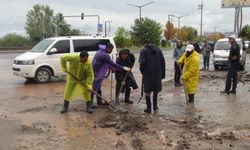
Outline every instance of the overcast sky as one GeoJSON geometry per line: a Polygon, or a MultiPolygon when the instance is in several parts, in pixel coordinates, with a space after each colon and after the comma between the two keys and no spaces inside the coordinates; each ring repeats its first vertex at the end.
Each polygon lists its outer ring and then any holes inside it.
{"type": "MultiPolygon", "coordinates": [[[[112,35],[116,31],[117,27],[122,26],[129,29],[135,19],[139,17],[139,9],[126,4],[129,3],[137,5],[141,5],[152,1],[150,0],[0,0],[0,37],[2,37],[8,33],[16,33],[24,35],[26,34],[24,27],[25,25],[27,11],[31,9],[34,4],[45,4],[50,6],[50,8],[54,10],[54,14],[60,12],[64,15],[80,15],[82,12],[86,15],[100,15],[101,19],[101,24],[108,20],[112,20],[111,27],[112,35]]],[[[201,0],[154,0],[154,3],[151,4],[142,8],[142,17],[148,17],[157,21],[163,26],[165,25],[169,14],[173,14],[177,16],[180,16],[188,13],[188,16],[181,18],[181,26],[188,25],[194,27],[200,32],[200,10],[198,10],[198,6],[201,2],[201,0]]],[[[205,32],[213,32],[216,26],[216,31],[233,31],[234,13],[234,8],[222,9],[221,6],[221,0],[203,0],[204,5],[203,30],[205,32]]],[[[85,18],[83,21],[79,18],[67,18],[65,19],[72,27],[77,28],[90,34],[95,34],[96,30],[97,18],[85,18]]],[[[250,24],[250,8],[243,8],[243,25],[250,24]]],[[[177,18],[173,18],[174,25],[177,26],[177,18]]]]}

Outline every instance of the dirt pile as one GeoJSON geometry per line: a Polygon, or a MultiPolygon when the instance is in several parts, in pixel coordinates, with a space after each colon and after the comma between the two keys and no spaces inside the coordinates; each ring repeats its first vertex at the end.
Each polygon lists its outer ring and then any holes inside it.
{"type": "Polygon", "coordinates": [[[239,81],[245,83],[246,82],[250,82],[250,73],[249,73],[245,71],[243,72],[239,72],[238,76],[239,74],[239,81]]]}
{"type": "Polygon", "coordinates": [[[132,133],[132,134],[136,132],[144,132],[148,130],[146,117],[142,116],[140,116],[124,113],[118,113],[114,114],[109,114],[105,116],[98,121],[98,125],[102,128],[108,128],[113,127],[119,130],[118,135],[122,133],[132,133]]]}

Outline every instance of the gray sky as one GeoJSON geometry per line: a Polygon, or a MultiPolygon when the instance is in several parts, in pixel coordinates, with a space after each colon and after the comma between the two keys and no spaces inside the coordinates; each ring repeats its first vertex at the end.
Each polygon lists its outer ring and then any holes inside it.
{"type": "MultiPolygon", "coordinates": [[[[8,33],[16,33],[24,35],[26,34],[25,29],[24,29],[27,11],[31,9],[34,4],[46,4],[50,6],[50,8],[54,10],[54,14],[60,12],[66,15],[80,15],[82,12],[87,15],[94,14],[100,15],[101,19],[101,24],[108,20],[112,20],[111,27],[111,34],[114,34],[118,26],[123,26],[129,30],[135,19],[139,17],[139,9],[135,7],[132,7],[126,4],[129,3],[139,5],[151,2],[151,0],[0,0],[0,37],[2,37],[8,33]]],[[[200,32],[200,10],[198,10],[198,6],[201,2],[201,0],[154,0],[154,3],[151,4],[142,8],[142,17],[148,17],[157,21],[163,26],[165,25],[168,18],[168,14],[174,14],[178,16],[189,13],[191,15],[181,18],[181,26],[186,25],[194,27],[200,32]]],[[[205,32],[210,32],[215,30],[215,25],[217,31],[233,31],[234,13],[234,8],[222,9],[221,6],[221,0],[203,0],[204,5],[203,30],[205,32]]],[[[72,27],[77,28],[90,34],[95,34],[96,30],[97,18],[85,18],[84,20],[80,20],[80,18],[67,18],[65,19],[72,27]]],[[[243,8],[243,26],[246,24],[250,24],[250,7],[248,8],[243,8]]],[[[177,28],[177,18],[173,18],[173,23],[177,28]]]]}

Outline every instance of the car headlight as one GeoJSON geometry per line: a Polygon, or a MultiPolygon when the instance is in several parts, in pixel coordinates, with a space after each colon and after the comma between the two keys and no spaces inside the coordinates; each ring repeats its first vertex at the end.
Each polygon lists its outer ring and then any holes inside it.
{"type": "Polygon", "coordinates": [[[23,61],[20,61],[20,65],[32,65],[36,62],[33,60],[27,60],[23,61]]]}

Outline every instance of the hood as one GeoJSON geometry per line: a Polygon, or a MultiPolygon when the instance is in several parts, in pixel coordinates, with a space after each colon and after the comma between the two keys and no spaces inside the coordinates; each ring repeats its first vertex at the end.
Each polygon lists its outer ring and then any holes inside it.
{"type": "Polygon", "coordinates": [[[34,59],[43,54],[44,53],[31,52],[27,52],[25,53],[24,53],[16,57],[15,60],[30,60],[34,59]]]}
{"type": "Polygon", "coordinates": [[[100,44],[98,46],[99,50],[106,51],[106,45],[100,44]]]}

